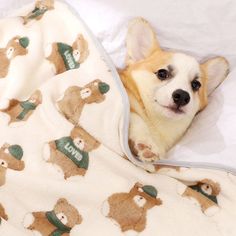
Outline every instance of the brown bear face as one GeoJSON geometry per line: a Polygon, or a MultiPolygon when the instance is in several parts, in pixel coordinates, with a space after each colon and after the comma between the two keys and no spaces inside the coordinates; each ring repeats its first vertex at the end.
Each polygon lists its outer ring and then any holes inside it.
{"type": "Polygon", "coordinates": [[[41,10],[50,10],[54,9],[54,0],[37,0],[36,3],[35,7],[41,10]]]}
{"type": "Polygon", "coordinates": [[[195,185],[189,187],[196,191],[202,194],[206,197],[213,201],[213,199],[216,204],[217,202],[216,196],[218,196],[221,190],[220,185],[217,183],[209,179],[204,179],[200,181],[195,185]]]}
{"type": "Polygon", "coordinates": [[[198,206],[199,204],[203,213],[209,216],[215,215],[214,214],[219,210],[217,197],[218,196],[221,190],[220,189],[220,185],[217,183],[209,179],[204,179],[194,184],[188,185],[190,186],[185,186],[181,185],[178,191],[183,197],[186,197],[193,201],[193,203],[197,203],[198,206]]]}
{"type": "Polygon", "coordinates": [[[82,88],[80,92],[80,96],[86,104],[96,103],[100,103],[104,101],[105,99],[104,93],[105,95],[109,90],[109,85],[105,83],[98,79],[88,84],[83,88],[82,88]]]}
{"type": "Polygon", "coordinates": [[[82,63],[86,60],[89,54],[88,44],[87,42],[84,38],[82,34],[79,34],[76,40],[73,44],[72,46],[73,50],[73,54],[75,61],[81,64],[82,63]]]}
{"type": "Polygon", "coordinates": [[[78,211],[75,207],[68,203],[66,199],[59,199],[57,202],[55,208],[54,206],[54,211],[58,219],[65,225],[70,228],[73,228],[75,225],[80,224],[81,224],[82,220],[82,218],[78,211]]]}
{"type": "Polygon", "coordinates": [[[6,49],[5,48],[7,58],[10,60],[17,56],[22,56],[27,54],[28,52],[27,48],[29,44],[29,39],[26,37],[20,38],[22,37],[17,36],[8,42],[6,49]]]}
{"type": "Polygon", "coordinates": [[[29,99],[28,102],[29,102],[36,105],[37,106],[41,104],[42,102],[42,95],[40,91],[38,90],[33,94],[32,95],[29,99]]]}
{"type": "Polygon", "coordinates": [[[95,139],[87,132],[81,127],[80,126],[76,126],[71,132],[71,138],[72,138],[74,143],[76,147],[85,152],[90,152],[95,149],[99,147],[100,143],[95,139]]]}
{"type": "Polygon", "coordinates": [[[131,189],[130,193],[130,197],[136,205],[143,208],[147,210],[152,208],[157,205],[160,205],[160,199],[153,198],[153,197],[148,194],[142,189],[143,185],[136,183],[134,187],[131,189]]]}
{"type": "Polygon", "coordinates": [[[6,175],[7,169],[11,169],[14,170],[19,171],[23,170],[25,166],[23,161],[21,159],[23,155],[23,151],[21,147],[18,145],[10,145],[6,143],[0,148],[0,186],[4,185],[6,180],[6,175]]]}
{"type": "MultiPolygon", "coordinates": [[[[23,161],[20,160],[22,154],[20,152],[22,152],[21,148],[17,145],[13,146],[15,147],[15,151],[17,149],[21,151],[18,151],[18,153],[20,153],[18,156],[19,156],[19,159],[18,159],[11,154],[11,151],[8,150],[12,147],[14,147],[8,144],[4,144],[2,148],[0,150],[0,164],[1,168],[6,169],[10,169],[19,171],[23,170],[25,166],[23,161]]],[[[17,153],[17,150],[14,152],[17,153]]]]}
{"type": "Polygon", "coordinates": [[[10,169],[20,171],[24,169],[24,162],[20,162],[11,157],[11,155],[10,154],[6,152],[6,153],[1,152],[0,155],[0,167],[4,169],[10,169]]]}

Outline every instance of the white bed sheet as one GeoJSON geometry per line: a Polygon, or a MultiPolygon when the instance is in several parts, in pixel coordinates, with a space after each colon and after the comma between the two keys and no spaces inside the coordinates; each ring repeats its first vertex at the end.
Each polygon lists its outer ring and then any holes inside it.
{"type": "MultiPolygon", "coordinates": [[[[176,147],[171,150],[168,156],[170,161],[187,161],[191,166],[194,162],[196,166],[209,165],[218,167],[223,166],[236,172],[236,13],[236,2],[232,0],[200,0],[196,1],[182,0],[177,1],[173,0],[105,0],[67,0],[79,13],[99,40],[103,45],[117,67],[123,67],[125,54],[125,38],[128,20],[137,16],[141,16],[149,20],[156,30],[161,46],[165,48],[175,49],[189,53],[201,60],[207,57],[218,55],[224,56],[230,61],[231,67],[231,73],[225,82],[214,92],[210,98],[208,107],[196,117],[191,127],[183,138],[176,147]]],[[[1,0],[0,7],[0,15],[5,15],[7,11],[31,0],[1,0]]]]}

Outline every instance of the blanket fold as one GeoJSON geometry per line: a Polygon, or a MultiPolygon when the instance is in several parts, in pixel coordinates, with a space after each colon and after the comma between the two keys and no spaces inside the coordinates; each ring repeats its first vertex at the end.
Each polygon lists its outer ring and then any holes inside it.
{"type": "Polygon", "coordinates": [[[169,166],[158,164],[154,166],[144,166],[129,155],[128,140],[129,105],[127,96],[116,71],[109,59],[80,18],[63,1],[43,0],[23,7],[15,12],[13,16],[0,21],[1,36],[0,41],[0,62],[5,63],[0,69],[0,206],[0,235],[7,236],[18,235],[66,236],[83,235],[150,235],[164,236],[173,235],[234,236],[236,232],[235,222],[236,216],[236,177],[224,171],[169,166]],[[156,173],[148,173],[145,168],[156,173]],[[135,164],[144,167],[139,169],[135,164]]]}

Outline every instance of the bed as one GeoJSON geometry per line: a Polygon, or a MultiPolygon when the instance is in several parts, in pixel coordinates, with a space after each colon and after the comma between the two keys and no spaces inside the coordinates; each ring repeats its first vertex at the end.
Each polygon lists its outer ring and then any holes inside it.
{"type": "Polygon", "coordinates": [[[236,114],[235,83],[234,74],[236,41],[233,33],[236,5],[231,1],[198,2],[180,1],[138,1],[79,0],[68,0],[67,5],[61,1],[44,0],[50,2],[49,7],[41,9],[32,1],[21,1],[10,0],[1,2],[0,40],[1,56],[5,58],[4,50],[8,51],[9,44],[17,45],[21,48],[20,53],[8,63],[9,70],[1,73],[0,90],[0,160],[0,235],[8,236],[17,235],[67,236],[82,235],[145,235],[152,236],[193,235],[235,236],[236,232],[235,222],[236,216],[236,162],[234,158],[236,147],[236,126],[234,122],[236,114]],[[134,161],[128,146],[128,132],[129,104],[127,96],[115,68],[124,68],[125,48],[125,38],[128,21],[136,16],[142,16],[154,24],[160,43],[164,48],[175,49],[189,53],[200,60],[216,55],[226,56],[231,65],[231,71],[226,81],[211,95],[208,107],[198,115],[182,140],[169,152],[167,160],[161,161],[150,169],[134,161]],[[10,108],[1,108],[3,99],[6,94],[11,97],[10,108]],[[81,47],[79,62],[75,60],[75,56],[71,51],[81,47]],[[72,111],[67,107],[81,105],[72,111]],[[57,46],[58,52],[53,51],[57,46]]]}

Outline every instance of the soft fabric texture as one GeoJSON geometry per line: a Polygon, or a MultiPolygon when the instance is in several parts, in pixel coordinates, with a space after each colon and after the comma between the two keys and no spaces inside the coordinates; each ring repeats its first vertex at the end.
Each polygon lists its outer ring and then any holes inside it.
{"type": "Polygon", "coordinates": [[[190,166],[200,166],[222,168],[222,167],[235,172],[236,166],[235,151],[236,153],[236,127],[235,123],[236,115],[236,94],[235,92],[236,82],[235,78],[236,74],[236,40],[235,27],[236,15],[234,14],[236,10],[236,3],[230,0],[222,1],[221,0],[209,1],[202,0],[193,2],[186,0],[177,1],[169,0],[138,0],[118,0],[114,1],[106,0],[68,0],[77,10],[109,54],[117,67],[124,67],[126,53],[125,40],[129,21],[135,17],[142,17],[148,20],[155,30],[161,47],[172,50],[178,50],[194,56],[201,61],[207,58],[218,56],[224,56],[230,62],[231,72],[226,80],[210,97],[209,104],[206,109],[197,116],[187,133],[169,153],[168,158],[165,162],[174,164],[178,163],[190,166]]]}
{"type": "Polygon", "coordinates": [[[15,17],[5,18],[0,21],[1,36],[0,41],[0,55],[8,64],[0,80],[0,122],[0,235],[11,236],[41,235],[45,236],[106,235],[151,235],[166,236],[170,235],[232,236],[236,234],[235,220],[236,216],[236,177],[229,173],[221,171],[162,166],[156,164],[154,173],[149,173],[135,165],[126,159],[127,148],[124,142],[128,129],[128,100],[115,69],[104,52],[83,23],[66,4],[57,1],[45,0],[49,5],[42,9],[33,3],[13,13],[15,17]]]}

